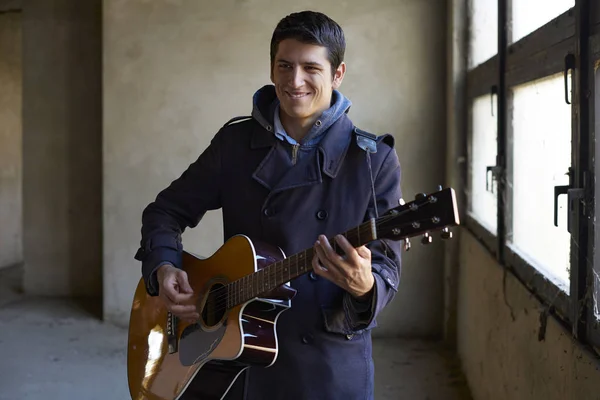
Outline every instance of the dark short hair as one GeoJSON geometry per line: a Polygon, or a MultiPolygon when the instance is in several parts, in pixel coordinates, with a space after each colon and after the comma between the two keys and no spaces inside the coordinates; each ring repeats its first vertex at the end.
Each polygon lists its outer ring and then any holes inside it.
{"type": "Polygon", "coordinates": [[[333,75],[344,59],[345,48],[346,46],[344,34],[342,28],[334,21],[323,13],[311,11],[303,11],[301,12],[293,13],[280,20],[275,29],[272,36],[270,49],[271,67],[273,67],[278,47],[280,42],[286,39],[294,39],[306,44],[312,44],[322,46],[328,49],[328,59],[331,65],[333,75]]]}

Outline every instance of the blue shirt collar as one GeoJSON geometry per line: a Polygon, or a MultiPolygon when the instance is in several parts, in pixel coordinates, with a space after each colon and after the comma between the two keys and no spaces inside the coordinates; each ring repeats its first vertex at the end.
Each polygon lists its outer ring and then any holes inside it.
{"type": "Polygon", "coordinates": [[[287,134],[281,122],[280,117],[279,110],[280,112],[280,107],[279,102],[275,108],[274,115],[274,132],[275,136],[281,140],[285,140],[292,145],[296,145],[299,144],[297,141],[287,134]]]}

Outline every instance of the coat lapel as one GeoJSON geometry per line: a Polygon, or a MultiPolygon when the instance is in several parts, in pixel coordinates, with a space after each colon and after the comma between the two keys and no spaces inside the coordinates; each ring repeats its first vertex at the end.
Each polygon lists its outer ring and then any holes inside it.
{"type": "Polygon", "coordinates": [[[283,191],[304,186],[317,184],[322,182],[322,171],[331,178],[335,178],[340,168],[351,141],[352,124],[345,114],[338,121],[331,126],[313,154],[302,158],[296,165],[292,165],[290,158],[281,142],[270,132],[265,129],[259,129],[254,132],[251,144],[252,149],[272,147],[253,174],[254,179],[274,194],[283,191]]]}

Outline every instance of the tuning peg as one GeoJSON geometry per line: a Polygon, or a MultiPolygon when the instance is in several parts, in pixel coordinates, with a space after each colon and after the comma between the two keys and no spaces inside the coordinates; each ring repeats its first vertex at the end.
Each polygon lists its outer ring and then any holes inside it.
{"type": "Polygon", "coordinates": [[[423,193],[419,193],[415,195],[415,200],[419,200],[427,197],[427,194],[423,193]]]}
{"type": "Polygon", "coordinates": [[[433,238],[428,234],[430,233],[424,233],[422,238],[421,241],[422,244],[425,245],[432,243],[433,238]]]}
{"type": "Polygon", "coordinates": [[[443,189],[442,185],[438,185],[437,188],[438,191],[442,191],[443,189]]]}
{"type": "Polygon", "coordinates": [[[406,238],[404,244],[404,249],[405,251],[409,251],[411,247],[411,243],[409,239],[410,238],[406,238]]]}
{"type": "Polygon", "coordinates": [[[453,235],[453,233],[447,228],[443,228],[440,237],[441,235],[441,239],[446,240],[452,239],[453,235]]]}

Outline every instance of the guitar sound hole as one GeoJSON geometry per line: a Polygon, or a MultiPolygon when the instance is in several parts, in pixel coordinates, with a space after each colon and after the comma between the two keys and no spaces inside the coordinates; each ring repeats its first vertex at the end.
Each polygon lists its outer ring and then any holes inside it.
{"type": "Polygon", "coordinates": [[[226,303],[227,297],[225,291],[220,289],[225,286],[222,284],[215,284],[210,289],[209,294],[201,314],[203,321],[206,326],[211,327],[220,322],[226,312],[226,303]]]}

